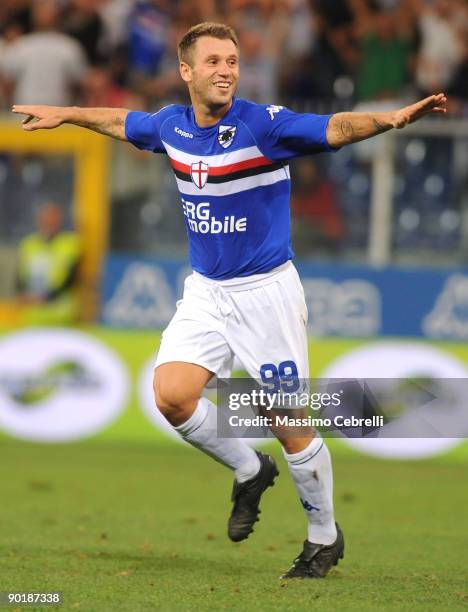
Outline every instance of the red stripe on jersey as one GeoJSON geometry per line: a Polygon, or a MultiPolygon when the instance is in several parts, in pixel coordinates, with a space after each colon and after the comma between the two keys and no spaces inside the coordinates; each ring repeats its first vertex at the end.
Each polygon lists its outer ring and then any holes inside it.
{"type": "MultiPolygon", "coordinates": [[[[209,166],[209,176],[220,176],[230,174],[241,170],[270,165],[274,162],[263,156],[250,159],[223,166],[209,166]]],[[[191,174],[191,166],[178,161],[171,157],[169,157],[171,165],[175,169],[188,174],[191,174]]]]}
{"type": "Polygon", "coordinates": [[[242,170],[268,165],[272,165],[272,162],[268,158],[264,157],[258,157],[251,159],[238,162],[225,166],[209,167],[209,174],[214,176],[218,176],[233,173],[242,170]]]}
{"type": "Polygon", "coordinates": [[[191,166],[185,164],[178,161],[173,158],[169,157],[170,162],[173,168],[187,174],[190,174],[191,170],[191,166]]]}

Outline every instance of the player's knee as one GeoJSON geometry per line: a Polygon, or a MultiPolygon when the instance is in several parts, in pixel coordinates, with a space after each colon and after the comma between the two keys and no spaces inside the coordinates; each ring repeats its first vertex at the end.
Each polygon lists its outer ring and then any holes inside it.
{"type": "Polygon", "coordinates": [[[155,372],[153,380],[153,388],[156,407],[165,417],[176,409],[174,393],[170,385],[167,384],[162,377],[155,372]]]}
{"type": "Polygon", "coordinates": [[[164,376],[159,375],[156,369],[153,381],[154,396],[157,409],[171,422],[175,421],[179,421],[182,416],[192,408],[191,404],[193,403],[189,397],[187,397],[177,380],[164,376]]]}

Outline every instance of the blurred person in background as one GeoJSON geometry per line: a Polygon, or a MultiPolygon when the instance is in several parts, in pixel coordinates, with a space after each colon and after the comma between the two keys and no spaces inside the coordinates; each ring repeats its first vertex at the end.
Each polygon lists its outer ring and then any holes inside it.
{"type": "Polygon", "coordinates": [[[80,241],[77,233],[63,230],[63,210],[56,202],[47,202],[39,207],[36,218],[37,232],[26,237],[20,242],[17,281],[17,298],[23,309],[22,316],[26,324],[41,325],[67,325],[75,322],[79,315],[79,299],[78,292],[81,251],[80,241]]]}
{"type": "Polygon", "coordinates": [[[186,88],[180,78],[179,69],[179,64],[177,58],[177,46],[182,34],[188,29],[187,23],[178,19],[173,21],[169,29],[167,42],[167,46],[159,64],[158,71],[155,75],[141,80],[139,90],[142,95],[148,100],[148,106],[151,107],[155,104],[162,105],[177,101],[183,102],[187,101],[187,95],[186,88]]]}
{"type": "Polygon", "coordinates": [[[174,20],[184,24],[188,27],[195,21],[213,21],[217,19],[223,14],[226,7],[225,3],[221,0],[181,0],[183,1],[176,2],[174,8],[174,20]]]}
{"type": "Polygon", "coordinates": [[[346,87],[342,97],[350,97],[353,93],[353,86],[350,77],[356,63],[356,50],[353,37],[353,15],[346,0],[338,0],[332,3],[321,0],[310,0],[311,17],[307,21],[309,28],[309,47],[301,54],[291,57],[291,62],[284,62],[281,78],[281,89],[284,101],[291,100],[304,104],[312,100],[317,103],[324,101],[328,104],[340,94],[339,82],[345,83],[346,87]]]}
{"type": "Polygon", "coordinates": [[[399,5],[397,9],[376,10],[369,6],[365,0],[354,0],[353,7],[355,11],[354,30],[359,46],[360,59],[357,67],[356,80],[356,98],[361,101],[384,101],[389,100],[394,103],[402,98],[405,88],[410,83],[410,69],[413,47],[413,24],[410,13],[404,0],[399,5]]]}
{"type": "Polygon", "coordinates": [[[440,87],[447,89],[452,85],[464,57],[464,50],[468,33],[466,26],[466,5],[465,9],[465,20],[459,3],[454,0],[435,0],[429,3],[425,0],[414,0],[414,5],[421,42],[416,64],[416,83],[423,95],[434,88],[440,87]]]}
{"type": "Polygon", "coordinates": [[[168,44],[168,34],[172,18],[171,5],[169,0],[139,0],[135,5],[128,21],[128,66],[130,82],[137,87],[141,81],[157,73],[163,56],[168,44]]]}
{"type": "Polygon", "coordinates": [[[134,84],[142,95],[147,99],[148,107],[158,104],[159,106],[173,102],[187,102],[187,93],[186,88],[180,78],[179,69],[179,63],[177,57],[177,45],[184,32],[188,29],[193,21],[204,21],[217,20],[219,8],[215,0],[184,0],[171,7],[171,18],[166,33],[165,45],[153,70],[146,73],[140,73],[139,79],[134,84]]]}
{"type": "Polygon", "coordinates": [[[130,106],[135,108],[139,108],[143,107],[143,102],[141,98],[128,89],[114,82],[112,72],[106,65],[100,65],[90,68],[82,84],[82,94],[79,102],[84,106],[91,107],[103,106],[110,107],[123,107],[130,106]]]}
{"type": "Polygon", "coordinates": [[[240,97],[244,97],[260,103],[267,102],[272,99],[277,99],[279,77],[281,65],[281,54],[284,47],[289,25],[289,19],[291,8],[289,0],[230,0],[227,4],[227,13],[226,17],[236,28],[239,32],[240,42],[242,53],[240,57],[240,68],[244,77],[238,87],[238,93],[240,97]]]}
{"type": "Polygon", "coordinates": [[[288,13],[287,20],[287,34],[284,43],[284,52],[287,58],[298,58],[306,55],[314,43],[316,32],[316,27],[311,0],[288,0],[286,4],[288,13]]]}
{"type": "Polygon", "coordinates": [[[280,54],[287,31],[286,28],[287,20],[282,8],[276,10],[266,27],[268,31],[266,37],[254,27],[240,29],[240,42],[242,50],[240,61],[240,68],[244,77],[238,88],[239,97],[247,98],[259,103],[266,103],[272,99],[277,99],[278,94],[277,89],[280,61],[280,54]]]}
{"type": "Polygon", "coordinates": [[[101,0],[97,6],[103,25],[103,46],[107,54],[111,53],[125,45],[127,41],[128,31],[128,21],[133,10],[136,0],[101,0]]]}
{"type": "MultiPolygon", "coordinates": [[[[402,104],[408,93],[408,89],[411,83],[411,68],[414,57],[414,23],[409,0],[402,0],[396,7],[392,4],[373,5],[369,0],[353,0],[350,4],[354,13],[354,35],[358,44],[358,57],[355,73],[355,97],[358,101],[353,110],[357,112],[368,112],[372,110],[383,112],[389,111],[397,104],[402,104]]],[[[371,162],[378,144],[373,140],[359,142],[355,149],[357,158],[366,166],[371,162]]]]}
{"type": "Polygon", "coordinates": [[[62,31],[78,41],[87,56],[88,63],[94,66],[103,60],[103,52],[104,24],[99,11],[99,6],[102,0],[70,0],[66,6],[61,19],[62,31]]]}
{"type": "MultiPolygon", "coordinates": [[[[450,111],[454,113],[466,117],[468,116],[468,29],[467,27],[464,40],[462,42],[462,60],[448,89],[451,97],[450,111]]],[[[467,7],[467,14],[468,12],[468,5],[467,7]]]]}
{"type": "Polygon", "coordinates": [[[29,31],[31,26],[30,13],[30,0],[5,0],[0,6],[0,107],[5,108],[9,106],[10,100],[10,89],[9,84],[2,74],[1,67],[1,61],[9,45],[29,31]]]}
{"type": "Polygon", "coordinates": [[[306,253],[310,253],[310,245],[322,251],[330,253],[336,253],[344,235],[344,224],[338,201],[338,196],[334,184],[326,175],[325,167],[320,162],[308,157],[299,159],[294,168],[291,202],[293,239],[296,254],[300,256],[306,253]]]}
{"type": "Polygon", "coordinates": [[[9,28],[15,28],[20,35],[31,32],[31,0],[3,0],[0,4],[0,29],[3,37],[8,39],[9,37],[6,33],[9,28]]]}
{"type": "Polygon", "coordinates": [[[35,0],[32,6],[32,19],[33,31],[18,38],[7,46],[0,61],[0,69],[6,91],[6,98],[26,103],[39,100],[45,104],[67,105],[73,103],[87,68],[86,58],[80,46],[74,39],[59,31],[59,7],[56,0],[35,0]]]}
{"type": "Polygon", "coordinates": [[[244,28],[254,28],[263,33],[266,24],[278,6],[282,8],[288,5],[289,0],[228,0],[225,4],[225,15],[236,27],[240,31],[244,28]]]}

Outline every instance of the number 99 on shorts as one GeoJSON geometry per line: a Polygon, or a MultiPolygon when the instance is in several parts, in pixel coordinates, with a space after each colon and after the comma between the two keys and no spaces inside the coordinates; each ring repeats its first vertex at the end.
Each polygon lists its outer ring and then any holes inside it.
{"type": "Polygon", "coordinates": [[[299,390],[300,384],[296,362],[289,360],[278,363],[278,366],[272,363],[265,363],[260,368],[260,375],[265,391],[272,393],[280,392],[289,393],[293,393],[299,390]]]}

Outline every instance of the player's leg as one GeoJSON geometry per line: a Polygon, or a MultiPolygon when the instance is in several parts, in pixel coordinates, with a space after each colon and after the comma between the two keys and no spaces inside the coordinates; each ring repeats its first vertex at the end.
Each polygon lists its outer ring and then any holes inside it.
{"type": "Polygon", "coordinates": [[[252,478],[259,472],[260,462],[256,453],[244,441],[236,439],[220,439],[217,435],[217,410],[213,403],[202,396],[203,389],[212,377],[214,373],[203,367],[194,363],[175,361],[161,364],[155,369],[154,380],[154,389],[156,406],[178,433],[189,443],[212,457],[219,462],[234,470],[236,478],[243,482],[252,478]]]}
{"type": "MultiPolygon", "coordinates": [[[[229,338],[234,351],[253,378],[261,379],[269,367],[279,373],[287,367],[289,372],[293,369],[300,380],[309,378],[308,347],[306,330],[307,312],[302,287],[295,268],[291,265],[288,272],[282,273],[278,280],[261,288],[233,295],[237,307],[242,314],[243,330],[232,329],[229,338]],[[268,316],[257,317],[254,313],[268,313],[268,316]]],[[[333,497],[333,476],[330,454],[324,440],[317,434],[313,433],[291,438],[287,432],[275,432],[282,445],[285,458],[308,522],[308,532],[305,548],[308,554],[311,544],[315,555],[322,550],[320,557],[326,563],[319,569],[325,574],[330,567],[327,561],[325,549],[329,546],[333,546],[332,563],[341,552],[341,536],[337,531],[334,518],[333,497]]]]}
{"type": "Polygon", "coordinates": [[[277,473],[276,465],[270,457],[256,452],[242,440],[234,438],[217,438],[217,410],[213,403],[201,395],[204,387],[214,374],[222,378],[228,377],[231,372],[234,356],[224,337],[225,317],[214,298],[210,288],[193,274],[185,281],[184,298],[178,306],[177,312],[163,335],[156,363],[154,383],[156,404],[167,419],[187,442],[234,470],[235,482],[233,493],[235,524],[230,525],[229,536],[232,540],[238,541],[248,537],[257,516],[245,511],[238,493],[239,486],[248,492],[249,498],[259,498],[264,490],[271,484],[277,473]]]}

